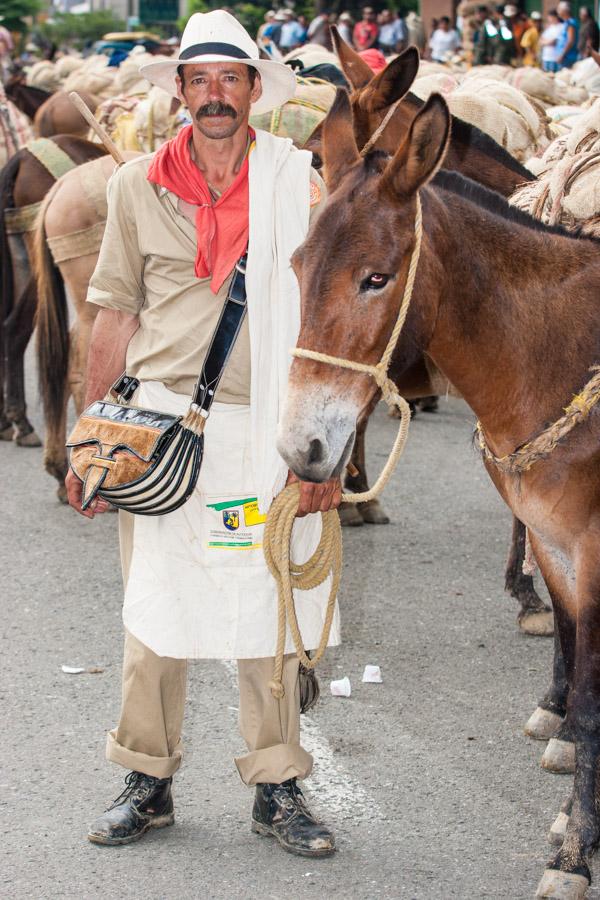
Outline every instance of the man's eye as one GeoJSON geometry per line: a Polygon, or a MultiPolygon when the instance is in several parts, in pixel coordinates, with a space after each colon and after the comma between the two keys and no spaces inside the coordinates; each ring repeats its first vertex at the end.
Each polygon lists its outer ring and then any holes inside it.
{"type": "Polygon", "coordinates": [[[390,276],[382,273],[371,273],[368,277],[363,280],[360,287],[361,291],[375,290],[379,290],[385,287],[390,279],[390,276]]]}

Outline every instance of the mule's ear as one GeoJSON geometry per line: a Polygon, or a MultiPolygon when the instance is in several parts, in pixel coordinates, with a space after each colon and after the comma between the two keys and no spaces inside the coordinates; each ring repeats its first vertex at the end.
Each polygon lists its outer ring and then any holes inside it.
{"type": "Polygon", "coordinates": [[[365,87],[374,77],[374,73],[364,60],[359,56],[357,52],[346,43],[341,37],[335,25],[331,25],[330,28],[334,50],[337,54],[340,61],[343,73],[351,87],[355,90],[365,87]]]}
{"type": "Polygon", "coordinates": [[[322,143],[323,175],[328,191],[333,191],[347,172],[360,158],[354,134],[352,114],[348,92],[343,88],[337,87],[335,100],[322,124],[322,143]]]}
{"type": "Polygon", "coordinates": [[[382,182],[383,186],[391,188],[395,193],[406,196],[410,196],[431,179],[442,165],[449,139],[451,116],[445,100],[438,94],[431,94],[424,106],[415,117],[411,125],[407,136],[388,165],[384,173],[382,182]]]}
{"type": "Polygon", "coordinates": [[[418,50],[414,46],[410,46],[387,65],[385,69],[372,79],[366,88],[361,92],[358,103],[361,108],[368,112],[377,112],[385,109],[406,95],[413,83],[419,68],[420,59],[418,50]]]}

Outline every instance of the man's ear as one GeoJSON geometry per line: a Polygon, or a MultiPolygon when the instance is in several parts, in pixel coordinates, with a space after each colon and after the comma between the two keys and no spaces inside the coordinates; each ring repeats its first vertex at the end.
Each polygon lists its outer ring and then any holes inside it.
{"type": "Polygon", "coordinates": [[[364,60],[359,56],[357,52],[346,43],[341,37],[335,25],[331,25],[330,28],[334,50],[339,58],[343,73],[351,87],[355,90],[365,87],[374,77],[374,73],[364,60]]]}
{"type": "Polygon", "coordinates": [[[384,172],[382,180],[382,188],[391,190],[396,194],[410,196],[430,180],[441,166],[445,155],[449,138],[451,118],[447,104],[440,94],[432,94],[412,122],[408,134],[384,172]]]}
{"type": "Polygon", "coordinates": [[[355,138],[349,96],[345,88],[337,88],[335,101],[322,123],[322,142],[323,176],[329,192],[333,191],[344,176],[360,158],[355,138]]]}
{"type": "Polygon", "coordinates": [[[254,103],[262,96],[263,91],[262,86],[262,82],[260,74],[257,69],[256,72],[255,78],[251,93],[251,102],[254,103]]]}

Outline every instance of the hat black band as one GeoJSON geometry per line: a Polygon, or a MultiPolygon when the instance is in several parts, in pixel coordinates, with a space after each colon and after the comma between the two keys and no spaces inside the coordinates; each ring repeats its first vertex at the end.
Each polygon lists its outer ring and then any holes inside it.
{"type": "Polygon", "coordinates": [[[179,60],[185,60],[193,57],[212,54],[219,55],[223,55],[239,59],[251,59],[251,57],[237,46],[226,43],[214,42],[207,42],[190,46],[180,53],[179,60]]]}

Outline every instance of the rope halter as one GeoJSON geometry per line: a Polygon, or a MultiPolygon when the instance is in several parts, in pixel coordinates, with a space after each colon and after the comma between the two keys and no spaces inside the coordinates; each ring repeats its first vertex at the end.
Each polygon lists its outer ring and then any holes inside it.
{"type": "Polygon", "coordinates": [[[374,499],[380,494],[396,466],[405,446],[410,420],[410,409],[407,402],[398,392],[395,385],[388,375],[389,367],[407,316],[412,297],[421,250],[422,236],[422,210],[420,197],[417,192],[414,231],[414,243],[402,300],[398,316],[386,347],[379,361],[375,366],[298,347],[291,350],[293,357],[304,358],[370,375],[380,389],[384,400],[390,409],[397,408],[400,413],[400,427],[392,451],[379,477],[373,487],[368,491],[356,494],[342,494],[343,502],[360,503],[374,499]]]}

